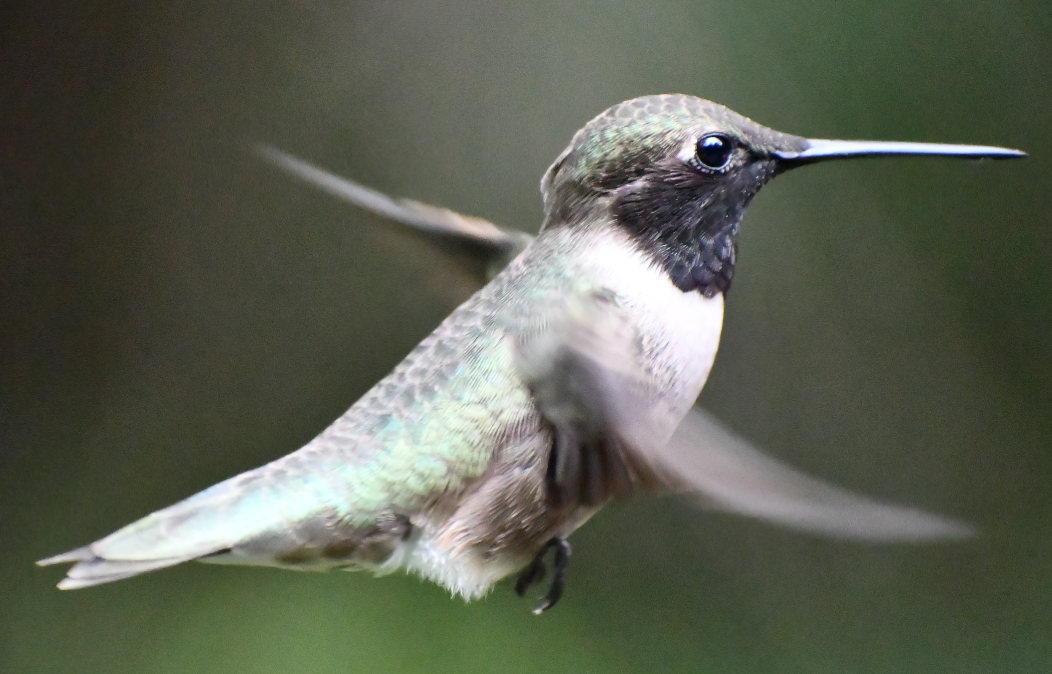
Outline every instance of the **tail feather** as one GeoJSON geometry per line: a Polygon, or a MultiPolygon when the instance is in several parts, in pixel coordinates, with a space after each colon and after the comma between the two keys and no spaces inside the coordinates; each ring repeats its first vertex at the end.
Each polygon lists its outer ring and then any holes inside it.
{"type": "Polygon", "coordinates": [[[82,562],[89,561],[95,558],[94,554],[91,550],[91,546],[84,546],[73,550],[40,560],[35,563],[39,566],[47,566],[68,563],[82,562]]]}
{"type": "Polygon", "coordinates": [[[58,585],[59,590],[78,589],[120,580],[136,575],[178,564],[194,558],[190,557],[161,559],[145,562],[113,561],[96,557],[92,559],[79,562],[69,569],[66,577],[58,585]]]}
{"type": "Polygon", "coordinates": [[[266,475],[257,469],[223,482],[185,500],[149,515],[87,546],[41,560],[37,564],[43,566],[67,563],[74,563],[58,586],[62,589],[76,589],[114,581],[188,561],[226,550],[243,541],[252,539],[281,524],[281,505],[270,491],[266,475]]]}
{"type": "Polygon", "coordinates": [[[343,551],[349,554],[359,541],[356,524],[345,522],[338,512],[346,512],[346,504],[341,510],[333,504],[334,487],[321,479],[303,479],[299,471],[290,471],[286,458],[227,480],[171,506],[151,514],[87,546],[41,560],[38,565],[74,563],[58,586],[62,589],[75,589],[111,582],[196,559],[255,565],[293,565],[297,568],[330,568],[341,563],[343,551]]]}

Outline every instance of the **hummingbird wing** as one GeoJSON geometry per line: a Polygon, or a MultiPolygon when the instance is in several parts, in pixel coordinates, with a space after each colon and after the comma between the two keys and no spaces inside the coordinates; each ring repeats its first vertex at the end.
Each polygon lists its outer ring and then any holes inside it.
{"type": "Polygon", "coordinates": [[[640,487],[654,489],[664,482],[654,471],[645,454],[633,451],[635,431],[654,432],[658,425],[648,400],[648,380],[636,365],[640,360],[637,331],[615,297],[600,290],[568,295],[549,303],[541,312],[547,315],[543,329],[522,339],[516,350],[516,364],[542,415],[554,429],[547,476],[549,494],[557,504],[572,502],[595,507],[611,498],[627,498],[640,487]]]}
{"type": "Polygon", "coordinates": [[[650,449],[653,460],[678,477],[682,484],[677,490],[698,496],[704,505],[717,510],[754,517],[787,527],[837,538],[884,542],[969,538],[976,532],[966,523],[912,508],[889,504],[856,494],[805,474],[764,454],[731,431],[710,414],[695,407],[690,411],[666,445],[650,449]]]}
{"type": "Polygon", "coordinates": [[[407,199],[397,199],[330,172],[272,146],[263,144],[256,147],[256,153],[275,166],[340,199],[389,221],[404,227],[409,231],[424,235],[434,244],[451,253],[467,252],[470,256],[483,262],[482,273],[479,278],[480,285],[494,276],[526,247],[534,238],[528,234],[503,229],[486,220],[407,199]]]}
{"type": "Polygon", "coordinates": [[[837,538],[883,542],[958,539],[974,535],[973,529],[963,522],[858,495],[805,474],[762,453],[709,414],[693,407],[679,423],[672,421],[647,373],[639,368],[639,341],[627,319],[609,302],[598,296],[585,306],[579,301],[556,313],[542,337],[520,349],[520,366],[545,418],[556,427],[555,456],[548,478],[555,493],[568,493],[587,503],[592,495],[601,498],[624,496],[639,485],[694,497],[707,508],[749,516],[795,529],[837,538]]]}

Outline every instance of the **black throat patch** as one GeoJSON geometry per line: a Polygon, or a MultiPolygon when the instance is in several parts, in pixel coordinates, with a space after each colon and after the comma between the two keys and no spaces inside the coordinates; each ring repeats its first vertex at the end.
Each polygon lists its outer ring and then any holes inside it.
{"type": "Polygon", "coordinates": [[[756,161],[730,174],[710,174],[701,172],[672,158],[653,164],[640,178],[618,188],[611,209],[618,223],[629,231],[666,271],[674,284],[684,292],[698,291],[707,298],[727,291],[733,279],[739,227],[745,208],[758,191],[776,172],[774,161],[756,161]]]}

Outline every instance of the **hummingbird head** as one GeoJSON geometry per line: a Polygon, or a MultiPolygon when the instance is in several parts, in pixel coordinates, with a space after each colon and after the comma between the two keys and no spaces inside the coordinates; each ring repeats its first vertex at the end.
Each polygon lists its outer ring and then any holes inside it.
{"type": "Polygon", "coordinates": [[[625,229],[656,262],[664,267],[673,283],[684,292],[698,291],[708,297],[727,290],[733,277],[739,226],[746,206],[765,183],[787,169],[827,159],[884,154],[939,154],[959,156],[1005,158],[1025,155],[1017,151],[998,148],[912,143],[813,140],[772,130],[715,103],[692,96],[674,94],[635,98],[616,105],[600,114],[575,134],[570,144],[547,171],[540,184],[545,208],[544,229],[610,221],[625,229]]]}

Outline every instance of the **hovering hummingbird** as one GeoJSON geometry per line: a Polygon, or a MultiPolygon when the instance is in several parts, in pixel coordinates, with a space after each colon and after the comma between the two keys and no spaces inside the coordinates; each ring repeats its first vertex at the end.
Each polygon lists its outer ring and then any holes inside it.
{"type": "Polygon", "coordinates": [[[964,523],[850,494],[765,457],[694,406],[719,347],[725,295],[733,280],[740,223],[747,205],[765,183],[785,170],[829,159],[877,155],[939,155],[994,159],[1026,156],[1017,150],[979,146],[806,139],[768,129],[717,104],[683,94],[635,98],[611,107],[578,131],[541,180],[545,219],[535,240],[505,232],[492,224],[413,202],[397,202],[268,148],[264,154],[304,178],[396,221],[478,245],[496,268],[515,258],[441,324],[390,373],[309,444],[279,460],[238,475],[127,526],[87,546],[40,561],[40,565],[73,563],[60,589],[85,588],[192,560],[321,570],[334,568],[414,571],[469,599],[483,595],[500,579],[517,572],[519,595],[545,575],[544,556],[554,550],[552,581],[536,613],[557,603],[571,549],[565,539],[605,503],[641,492],[687,494],[709,506],[827,535],[879,541],[961,538],[972,533],[964,523]]]}

